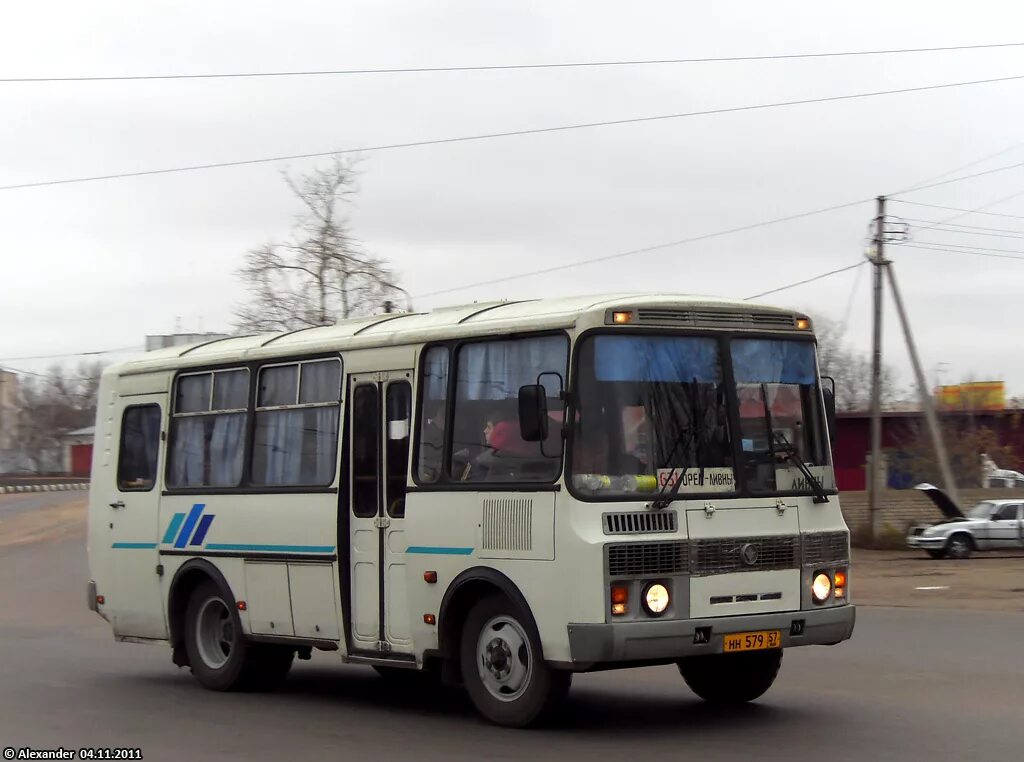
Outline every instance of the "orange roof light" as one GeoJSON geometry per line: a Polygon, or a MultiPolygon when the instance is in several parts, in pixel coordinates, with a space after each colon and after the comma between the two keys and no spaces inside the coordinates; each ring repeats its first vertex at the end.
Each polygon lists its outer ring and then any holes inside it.
{"type": "Polygon", "coordinates": [[[804,317],[800,317],[796,319],[796,328],[799,330],[810,330],[811,326],[811,322],[809,318],[804,317]]]}
{"type": "Polygon", "coordinates": [[[633,318],[633,313],[629,311],[616,311],[612,313],[612,322],[615,324],[627,324],[631,322],[633,318]]]}

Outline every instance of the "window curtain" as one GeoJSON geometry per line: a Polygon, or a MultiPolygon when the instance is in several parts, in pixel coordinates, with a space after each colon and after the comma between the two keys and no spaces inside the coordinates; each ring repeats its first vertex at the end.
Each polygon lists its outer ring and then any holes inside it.
{"type": "Polygon", "coordinates": [[[240,483],[243,463],[246,414],[230,414],[212,417],[212,428],[209,453],[210,461],[209,477],[211,486],[235,486],[240,483]]]}
{"type": "MultiPolygon", "coordinates": [[[[524,340],[475,343],[465,345],[460,351],[458,366],[458,398],[472,400],[503,400],[517,398],[520,386],[538,384],[538,376],[544,373],[558,373],[564,377],[567,364],[567,340],[560,336],[547,336],[524,340]]],[[[545,383],[551,379],[542,379],[545,383]]]]}
{"type": "Polygon", "coordinates": [[[170,485],[176,487],[202,486],[204,474],[204,441],[205,437],[204,420],[201,416],[175,419],[173,423],[174,431],[170,456],[170,485]]]}
{"type": "Polygon", "coordinates": [[[814,385],[816,380],[815,355],[813,345],[807,341],[754,339],[756,340],[733,340],[731,349],[736,383],[773,383],[814,385]]]}

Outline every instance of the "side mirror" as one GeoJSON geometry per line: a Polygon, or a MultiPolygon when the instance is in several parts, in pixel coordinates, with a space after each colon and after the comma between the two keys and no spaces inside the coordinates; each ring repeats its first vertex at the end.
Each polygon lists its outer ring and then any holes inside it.
{"type": "Polygon", "coordinates": [[[547,400],[545,387],[539,384],[534,385],[525,385],[520,387],[518,395],[518,407],[520,434],[523,440],[529,442],[537,442],[545,440],[548,434],[547,400]]]}
{"type": "Polygon", "coordinates": [[[826,376],[822,377],[823,393],[826,421],[830,442],[834,442],[836,438],[837,428],[837,420],[835,396],[835,382],[833,378],[826,376]],[[825,382],[829,383],[826,387],[825,382]]]}

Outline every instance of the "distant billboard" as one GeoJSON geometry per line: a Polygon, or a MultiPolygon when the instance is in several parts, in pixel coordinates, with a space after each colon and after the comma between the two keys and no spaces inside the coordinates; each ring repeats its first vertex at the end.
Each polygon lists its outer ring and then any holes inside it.
{"type": "Polygon", "coordinates": [[[937,388],[936,393],[937,404],[940,409],[949,410],[993,411],[1004,409],[1006,400],[1005,385],[1004,381],[985,381],[981,382],[971,382],[954,385],[941,386],[937,388]]]}

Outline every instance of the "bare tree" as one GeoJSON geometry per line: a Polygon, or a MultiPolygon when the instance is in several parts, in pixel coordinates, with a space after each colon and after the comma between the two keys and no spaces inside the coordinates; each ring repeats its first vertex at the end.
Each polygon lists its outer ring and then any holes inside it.
{"type": "Polygon", "coordinates": [[[289,241],[282,244],[268,243],[247,253],[244,266],[238,272],[251,294],[251,301],[235,309],[238,330],[262,332],[332,324],[338,319],[373,313],[404,291],[396,284],[396,276],[384,261],[365,252],[353,237],[342,209],[356,191],[354,162],[336,157],[331,165],[295,178],[285,174],[285,181],[302,204],[289,241]]]}
{"type": "MultiPolygon", "coordinates": [[[[842,411],[862,411],[870,409],[871,381],[871,358],[869,353],[859,353],[846,345],[842,326],[827,318],[818,317],[814,322],[818,348],[818,358],[821,374],[835,379],[837,408],[842,411]]],[[[881,386],[883,408],[892,408],[905,397],[905,391],[899,388],[895,369],[883,364],[881,386]]]]}
{"type": "Polygon", "coordinates": [[[18,417],[18,448],[21,458],[29,469],[37,473],[58,471],[62,469],[62,436],[71,431],[92,425],[95,420],[99,380],[102,370],[101,363],[81,363],[76,371],[69,371],[61,365],[53,365],[48,373],[42,376],[21,379],[19,386],[18,417]]]}

